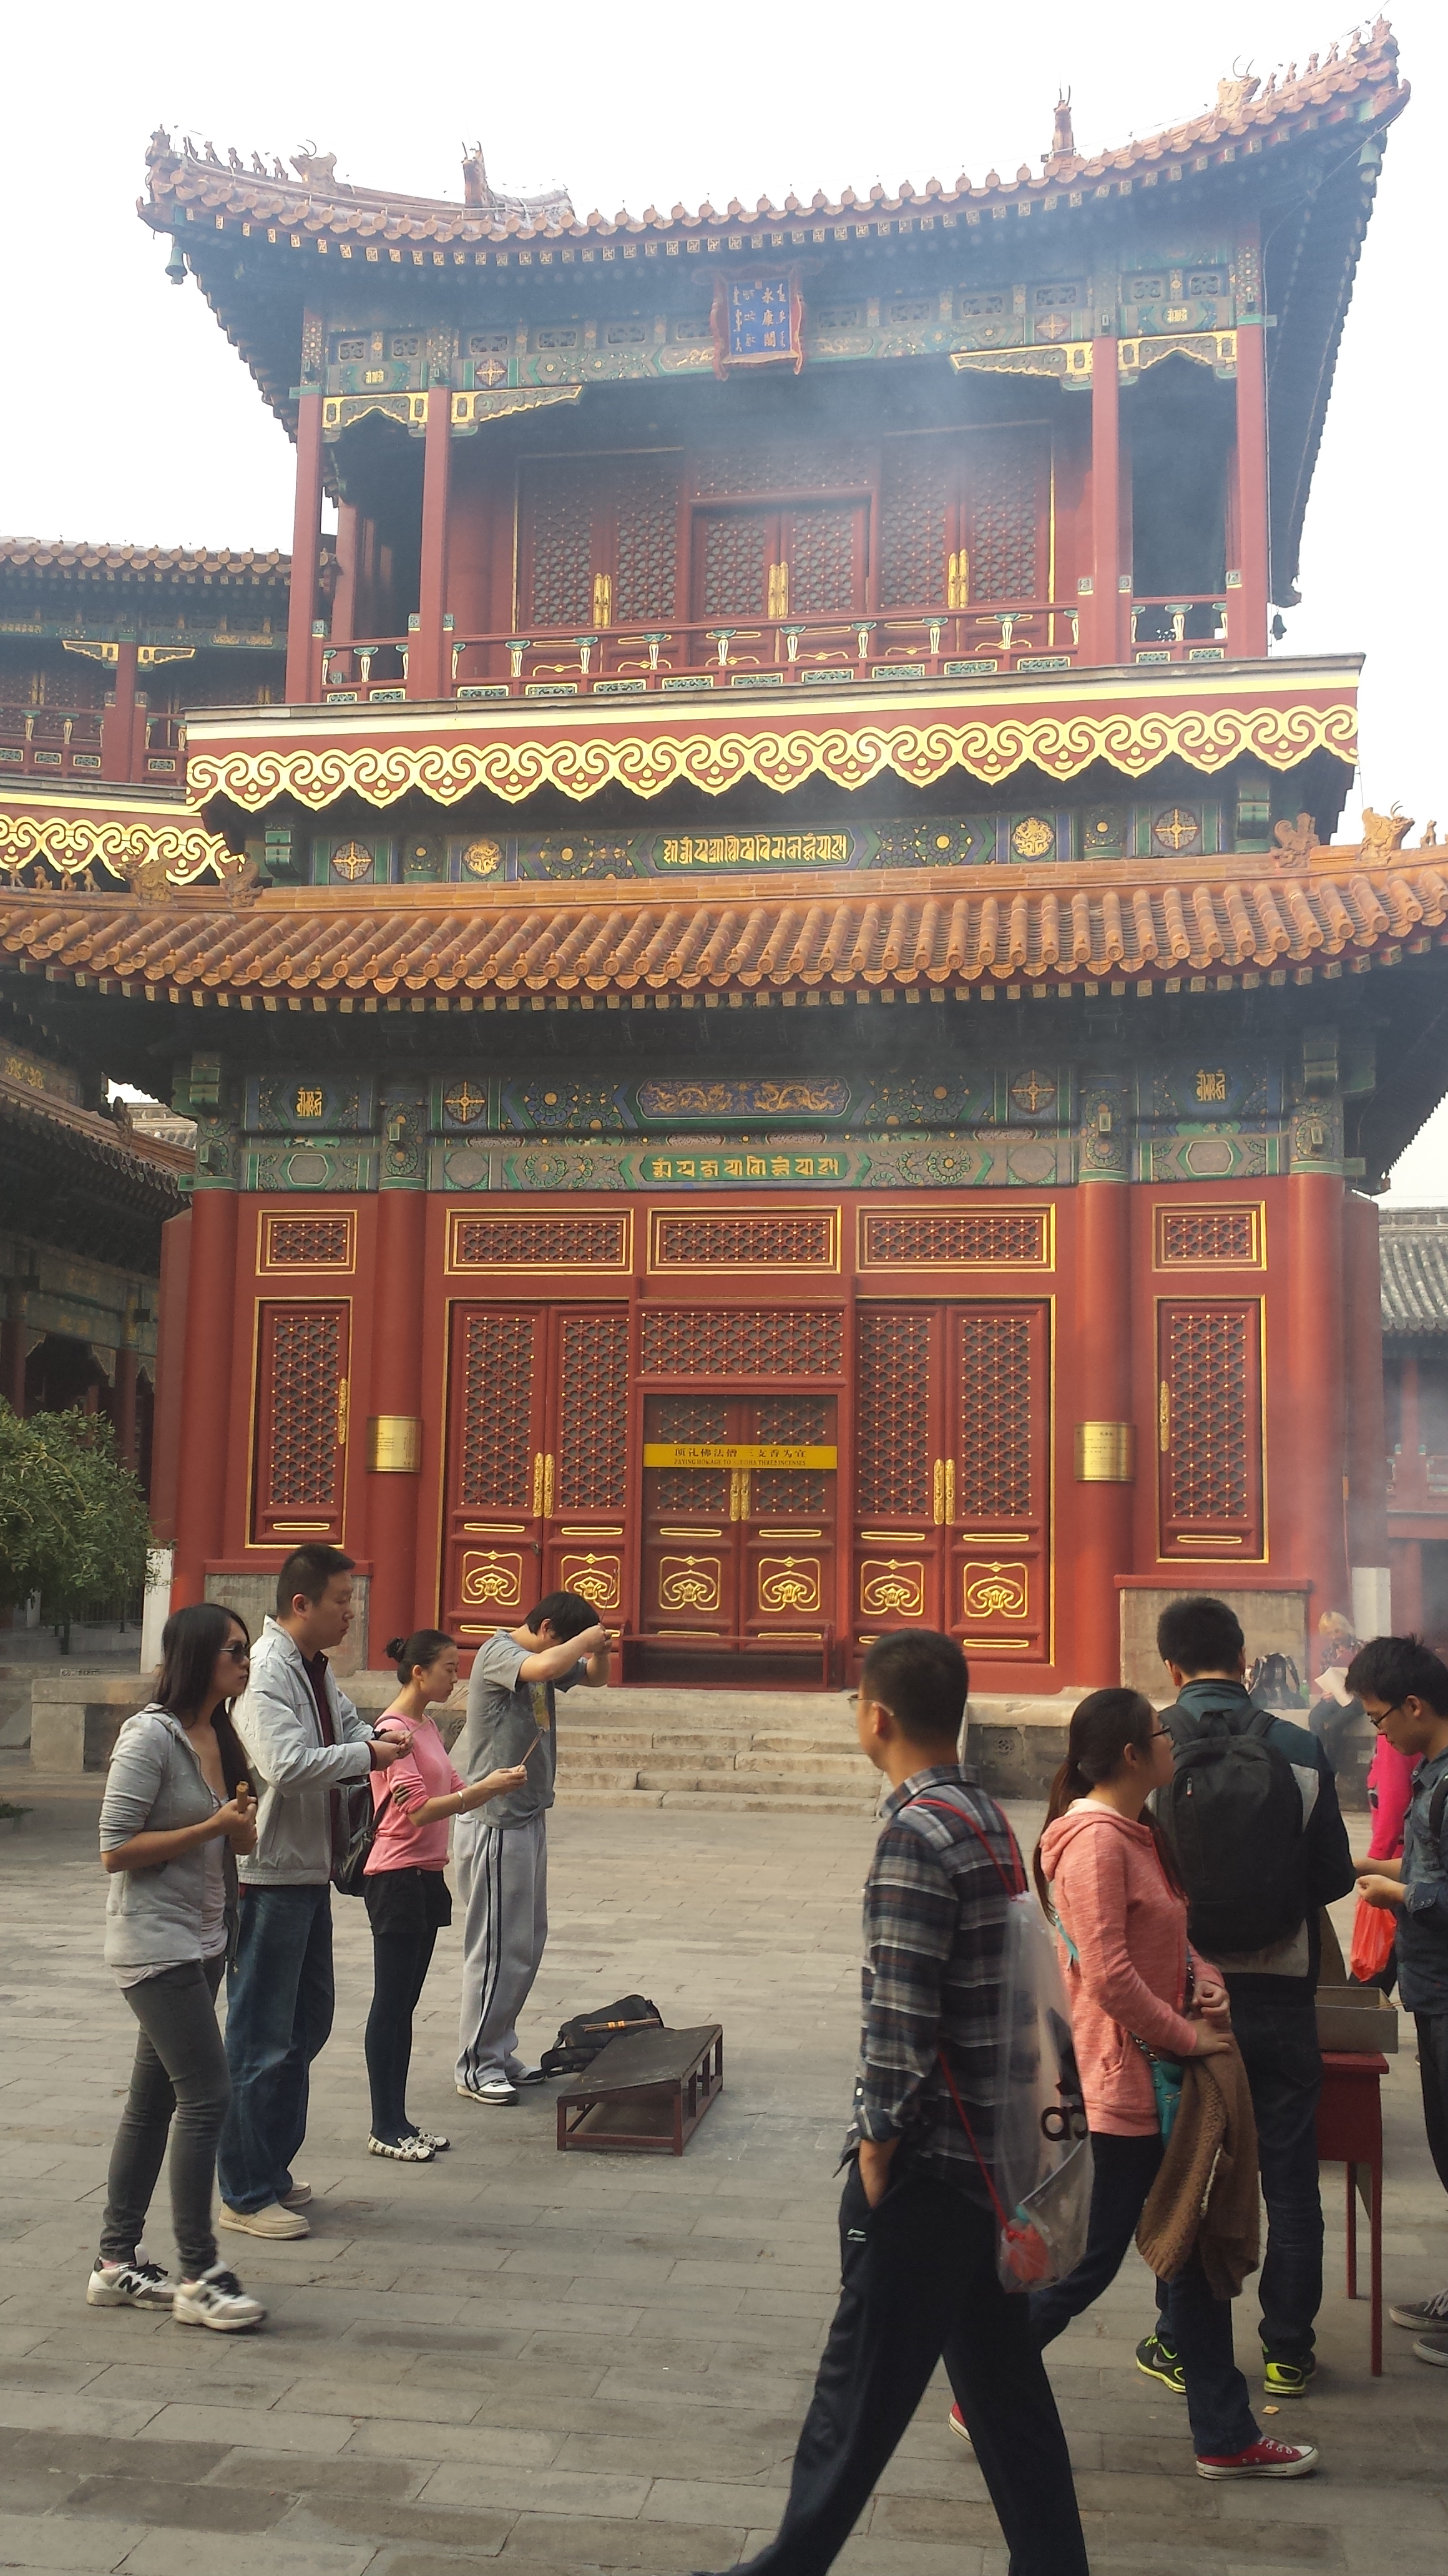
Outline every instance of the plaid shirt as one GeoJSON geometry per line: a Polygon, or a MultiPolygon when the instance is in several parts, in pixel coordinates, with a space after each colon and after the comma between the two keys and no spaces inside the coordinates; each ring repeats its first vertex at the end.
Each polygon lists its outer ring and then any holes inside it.
{"type": "Polygon", "coordinates": [[[1009,1888],[1023,1883],[1019,1854],[1008,1822],[969,1769],[954,1763],[921,1769],[890,1793],[864,1894],[863,2024],[848,2153],[860,2141],[902,2139],[913,2169],[924,2169],[986,2206],[990,2197],[937,2060],[941,2044],[981,2154],[989,2165],[995,2153],[999,1986],[1009,1888]],[[985,1849],[967,1814],[987,1840],[985,1849]]]}

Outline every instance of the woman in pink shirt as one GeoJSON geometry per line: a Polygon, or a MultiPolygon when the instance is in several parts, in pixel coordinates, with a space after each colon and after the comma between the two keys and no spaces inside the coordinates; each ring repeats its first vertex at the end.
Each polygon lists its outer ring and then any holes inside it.
{"type": "MultiPolygon", "coordinates": [[[[1158,1830],[1144,1812],[1149,1796],[1172,1777],[1173,1745],[1148,1699],[1117,1687],[1092,1693],[1072,1714],[1067,1759],[1053,1781],[1045,1829],[1035,1857],[1037,1887],[1066,1948],[1075,2047],[1093,2146],[1094,2180],[1086,2253],[1068,2279],[1030,2294],[1032,2324],[1044,2346],[1108,2288],[1121,2266],[1163,2155],[1172,2079],[1180,2082],[1180,2061],[1230,2049],[1227,1996],[1217,1971],[1191,1953],[1187,1937],[1187,1901],[1158,1830]]],[[[1233,2353],[1232,2306],[1213,2297],[1196,2254],[1165,2290],[1162,2330],[1139,2349],[1138,2360],[1150,2374],[1185,2392],[1199,2475],[1215,2479],[1301,2476],[1316,2465],[1316,2450],[1261,2439],[1233,2353]]]]}
{"type": "Polygon", "coordinates": [[[371,2097],[370,2153],[403,2161],[425,2162],[450,2143],[446,2136],[420,2130],[405,2109],[415,2015],[439,1930],[451,1920],[451,1899],[445,1879],[449,1840],[447,1819],[522,1785],[523,1767],[494,1771],[469,1788],[455,1771],[429,1708],[449,1700],[458,1679],[458,1648],[443,1632],[421,1631],[386,1648],[398,1665],[399,1693],[376,1729],[409,1737],[409,1750],[384,1773],[374,1773],[375,1836],[365,1864],[364,1895],[374,1938],[374,1994],[364,2038],[371,2097]]]}

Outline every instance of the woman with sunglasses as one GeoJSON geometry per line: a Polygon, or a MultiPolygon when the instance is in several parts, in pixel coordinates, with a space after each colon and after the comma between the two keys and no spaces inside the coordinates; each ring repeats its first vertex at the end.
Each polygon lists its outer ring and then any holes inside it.
{"type": "Polygon", "coordinates": [[[216,1603],[183,1607],[166,1622],[155,1698],[121,1727],[111,1761],[100,1818],[101,1857],[109,1878],[104,1955],[140,2028],[129,2093],[113,2147],[99,2253],[86,2292],[91,2306],[169,2310],[175,2321],[225,2332],[260,2325],[266,2311],[219,2261],[211,2216],[216,2150],[231,2090],[214,2004],[237,1916],[236,1855],[254,1848],[255,1820],[243,1749],[232,1728],[228,1705],[246,1687],[250,1636],[238,1614],[216,1603]],[[173,2226],[183,2275],[174,2288],[139,2241],[169,2140],[173,2226]]]}

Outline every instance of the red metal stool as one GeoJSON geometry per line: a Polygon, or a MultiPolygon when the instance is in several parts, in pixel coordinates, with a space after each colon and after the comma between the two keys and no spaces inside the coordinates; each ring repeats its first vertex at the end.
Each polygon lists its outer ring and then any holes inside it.
{"type": "Polygon", "coordinates": [[[1380,2084],[1388,2071],[1387,2058],[1377,2053],[1323,2052],[1323,2084],[1316,2124],[1319,2161],[1344,2163],[1347,2168],[1346,2219],[1346,2289],[1349,2300],[1357,2298],[1356,2191],[1362,2191],[1370,2222],[1371,2374],[1382,2374],[1382,2226],[1383,2152],[1380,2084]]]}

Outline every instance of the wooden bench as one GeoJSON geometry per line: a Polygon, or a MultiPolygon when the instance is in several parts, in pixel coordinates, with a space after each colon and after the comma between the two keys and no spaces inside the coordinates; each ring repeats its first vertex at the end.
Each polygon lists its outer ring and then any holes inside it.
{"type": "Polygon", "coordinates": [[[625,2035],[611,2041],[557,2099],[557,2149],[592,2149],[683,2154],[687,2141],[722,2087],[722,2027],[710,2025],[681,2030],[656,2029],[625,2035]]]}

